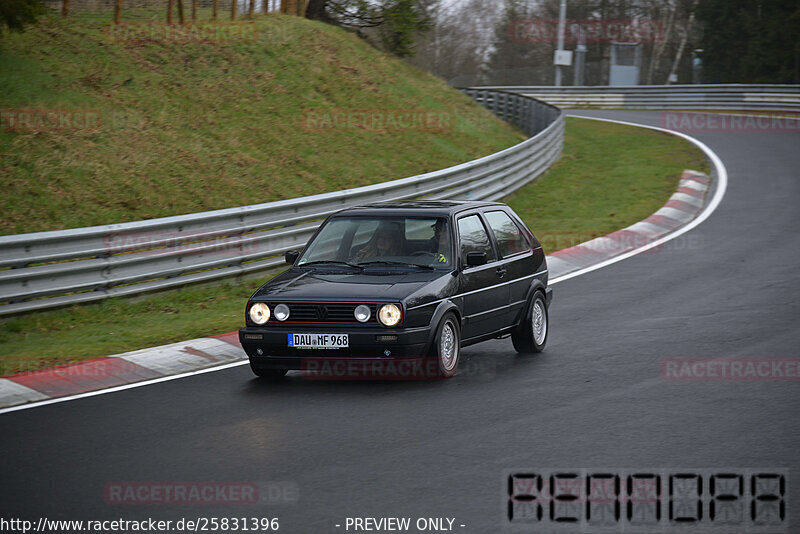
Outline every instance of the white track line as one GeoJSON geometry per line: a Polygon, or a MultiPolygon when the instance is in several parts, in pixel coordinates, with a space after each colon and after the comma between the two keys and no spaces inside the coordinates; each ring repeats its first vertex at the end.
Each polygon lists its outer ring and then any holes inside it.
{"type": "MultiPolygon", "coordinates": [[[[671,240],[693,229],[703,222],[714,212],[721,202],[727,189],[728,177],[726,168],[719,157],[706,145],[697,139],[679,132],[656,127],[609,119],[575,116],[575,117],[621,124],[630,126],[646,128],[678,136],[683,138],[700,148],[709,157],[717,172],[717,187],[713,198],[700,215],[689,224],[653,242],[605,261],[599,263],[550,280],[548,284],[555,284],[593,271],[642,253],[671,240]]],[[[183,378],[219,371],[248,364],[249,362],[245,360],[206,369],[118,386],[111,388],[62,397],[0,409],[0,414],[12,412],[89,397],[131,389],[183,378]]]]}
{"type": "Polygon", "coordinates": [[[74,395],[54,398],[42,401],[31,403],[0,409],[0,414],[32,408],[89,397],[131,389],[159,383],[223,370],[248,364],[249,362],[246,360],[226,364],[219,366],[189,372],[176,375],[167,376],[129,384],[122,385],[100,390],[91,391],[74,395]]]}

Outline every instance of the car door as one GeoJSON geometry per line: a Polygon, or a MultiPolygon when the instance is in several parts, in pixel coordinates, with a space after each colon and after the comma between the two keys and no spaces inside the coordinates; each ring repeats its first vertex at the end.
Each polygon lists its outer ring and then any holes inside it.
{"type": "Polygon", "coordinates": [[[505,310],[503,321],[505,326],[516,324],[526,303],[527,292],[530,285],[538,263],[533,254],[531,242],[528,236],[512,218],[509,214],[502,210],[486,210],[483,215],[492,233],[503,267],[507,270],[506,278],[509,290],[509,307],[505,310]]]}
{"type": "Polygon", "coordinates": [[[499,263],[497,253],[482,219],[478,213],[469,213],[457,219],[458,247],[460,271],[460,295],[463,300],[464,326],[462,337],[466,340],[495,332],[503,327],[503,315],[508,307],[509,291],[505,278],[506,274],[499,263]],[[466,257],[469,252],[480,252],[486,254],[487,261],[485,265],[471,267],[467,266],[466,257]]]}

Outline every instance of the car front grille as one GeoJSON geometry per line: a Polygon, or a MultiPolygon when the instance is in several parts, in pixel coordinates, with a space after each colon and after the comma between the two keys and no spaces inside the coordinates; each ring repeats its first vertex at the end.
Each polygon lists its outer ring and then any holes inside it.
{"type": "MultiPolygon", "coordinates": [[[[286,323],[358,323],[354,315],[355,308],[362,303],[304,303],[282,302],[290,307],[290,315],[286,323]]],[[[371,313],[371,317],[365,324],[377,324],[377,312],[378,304],[370,303],[369,306],[371,313]]],[[[279,302],[276,301],[267,303],[273,309],[279,302]]]]}

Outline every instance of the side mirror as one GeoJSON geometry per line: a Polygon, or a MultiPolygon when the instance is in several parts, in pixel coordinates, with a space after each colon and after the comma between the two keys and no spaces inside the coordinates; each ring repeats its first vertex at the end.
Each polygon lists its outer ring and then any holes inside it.
{"type": "Polygon", "coordinates": [[[485,265],[487,262],[487,257],[486,253],[472,251],[474,252],[468,252],[466,258],[466,263],[468,267],[472,267],[485,265]]]}
{"type": "Polygon", "coordinates": [[[287,251],[285,254],[285,262],[290,265],[294,265],[294,264],[297,260],[300,254],[300,252],[295,250],[291,251],[287,251]]]}

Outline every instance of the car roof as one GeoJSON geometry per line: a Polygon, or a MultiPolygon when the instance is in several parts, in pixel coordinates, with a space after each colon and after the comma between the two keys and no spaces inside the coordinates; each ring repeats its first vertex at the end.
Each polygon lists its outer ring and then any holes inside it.
{"type": "Polygon", "coordinates": [[[398,201],[382,202],[353,207],[338,212],[335,216],[350,215],[396,215],[403,216],[412,215],[435,216],[449,216],[458,212],[476,208],[495,206],[500,207],[506,207],[503,203],[483,201],[441,201],[412,200],[408,201],[398,201]]]}

